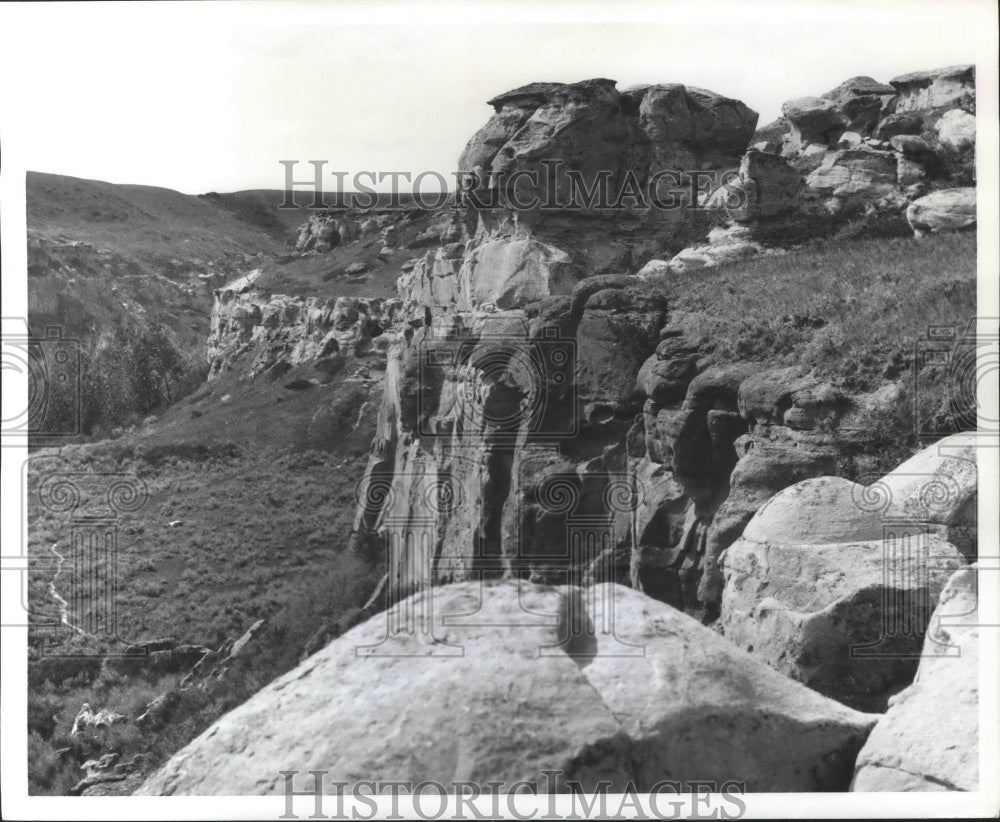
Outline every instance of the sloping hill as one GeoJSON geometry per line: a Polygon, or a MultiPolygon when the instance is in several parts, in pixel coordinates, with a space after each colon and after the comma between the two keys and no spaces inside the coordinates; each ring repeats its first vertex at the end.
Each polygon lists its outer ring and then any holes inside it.
{"type": "Polygon", "coordinates": [[[261,229],[259,222],[205,197],[187,195],[169,189],[139,185],[122,185],[30,171],[27,176],[27,221],[29,230],[41,236],[86,241],[107,247],[151,265],[175,259],[215,258],[227,254],[281,254],[285,248],[281,239],[261,229]]]}
{"type": "MultiPolygon", "coordinates": [[[[60,327],[64,338],[78,341],[83,359],[83,434],[135,421],[197,384],[205,365],[204,346],[209,330],[214,288],[288,251],[294,232],[278,219],[270,220],[263,200],[251,198],[247,207],[240,198],[190,196],[162,187],[116,184],[29,171],[26,179],[29,323],[32,332],[42,336],[49,327],[60,327]],[[162,395],[129,396],[109,405],[101,397],[105,389],[87,377],[115,362],[124,371],[149,370],[150,363],[139,363],[125,339],[166,339],[160,350],[173,375],[162,395]]],[[[32,427],[39,432],[65,429],[54,420],[42,420],[32,427]]],[[[302,216],[286,218],[290,224],[302,216]]]]}

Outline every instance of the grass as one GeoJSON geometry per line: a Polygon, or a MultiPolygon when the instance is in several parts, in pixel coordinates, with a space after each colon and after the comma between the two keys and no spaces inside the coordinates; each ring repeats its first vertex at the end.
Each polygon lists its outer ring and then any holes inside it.
{"type": "Polygon", "coordinates": [[[867,390],[900,375],[912,362],[917,342],[927,339],[929,326],[953,324],[965,329],[976,312],[976,243],[972,234],[954,234],[915,239],[862,240],[850,243],[823,243],[782,254],[766,255],[743,263],[675,276],[669,286],[670,306],[715,362],[764,361],[780,365],[800,364],[850,390],[867,390]]]}
{"type": "MultiPolygon", "coordinates": [[[[29,777],[32,794],[65,794],[83,775],[79,765],[104,751],[119,751],[124,761],[141,752],[154,767],[268,682],[293,667],[317,631],[335,634],[373,591],[382,572],[382,556],[363,556],[347,546],[356,504],[355,483],[363,475],[376,414],[368,402],[378,397],[380,385],[351,383],[341,374],[335,383],[297,392],[263,379],[246,384],[227,374],[174,406],[154,424],[120,439],[39,452],[29,469],[29,623],[29,777]],[[143,506],[117,516],[117,636],[98,639],[46,628],[59,613],[48,589],[55,572],[51,545],[68,546],[73,528],[70,517],[99,512],[107,486],[102,474],[124,475],[143,482],[149,494],[143,506]],[[176,687],[178,676],[144,669],[110,671],[97,654],[120,652],[127,643],[164,637],[216,648],[263,618],[269,622],[250,647],[248,660],[207,691],[186,689],[165,728],[145,732],[131,723],[70,738],[72,723],[83,702],[122,713],[134,720],[154,698],[176,687]],[[80,505],[71,513],[43,505],[38,490],[46,475],[69,476],[79,492],[80,505]]],[[[60,575],[56,590],[69,601],[84,581],[60,575]]],[[[83,613],[94,613],[97,605],[84,598],[83,613]]]]}
{"type": "Polygon", "coordinates": [[[925,422],[937,420],[939,436],[952,432],[946,413],[951,397],[947,369],[926,368],[918,354],[931,326],[950,326],[963,333],[976,315],[976,241],[973,233],[931,236],[920,240],[901,238],[819,242],[780,254],[765,255],[747,262],[672,277],[667,290],[673,317],[706,353],[706,363],[759,362],[769,367],[798,366],[817,375],[850,397],[895,382],[901,391],[889,408],[868,413],[861,424],[866,437],[860,443],[842,446],[841,475],[854,479],[891,470],[924,443],[925,422]]]}

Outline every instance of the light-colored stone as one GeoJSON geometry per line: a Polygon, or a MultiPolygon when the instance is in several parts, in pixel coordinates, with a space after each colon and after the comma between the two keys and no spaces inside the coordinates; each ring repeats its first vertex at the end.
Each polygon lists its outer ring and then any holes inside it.
{"type": "Polygon", "coordinates": [[[646,281],[656,282],[668,277],[672,272],[669,261],[655,259],[648,262],[637,272],[635,276],[640,279],[646,281]]]}
{"type": "Polygon", "coordinates": [[[563,772],[552,787],[563,790],[572,779],[590,792],[603,779],[619,792],[629,783],[644,792],[663,779],[742,781],[750,791],[843,790],[850,780],[855,755],[878,717],[850,710],[782,677],[685,615],[638,592],[617,585],[556,589],[509,581],[492,587],[467,582],[420,593],[348,632],[220,720],[176,755],[141,787],[137,795],[279,795],[285,788],[281,770],[324,770],[326,791],[337,782],[406,780],[534,782],[545,791],[545,769],[563,772]],[[413,615],[412,632],[387,635],[387,626],[407,612],[413,615]]]}
{"type": "MultiPolygon", "coordinates": [[[[756,512],[739,539],[724,552],[720,561],[725,580],[720,623],[726,636],[741,647],[760,655],[778,670],[850,705],[877,708],[913,676],[912,656],[919,647],[934,601],[951,572],[966,566],[962,551],[942,537],[951,536],[948,523],[968,528],[970,509],[975,507],[975,465],[970,437],[957,435],[928,448],[880,480],[866,487],[835,476],[806,480],[781,491],[756,512]]],[[[974,542],[976,536],[965,531],[962,538],[974,542]]]]}
{"type": "Polygon", "coordinates": [[[945,233],[970,229],[976,225],[976,188],[953,188],[936,191],[916,200],[907,207],[906,217],[917,238],[932,233],[945,233]]]}
{"type": "Polygon", "coordinates": [[[70,735],[75,737],[86,730],[108,728],[114,725],[128,722],[128,717],[106,708],[96,711],[92,709],[89,703],[84,703],[74,720],[70,735]]]}
{"type": "Polygon", "coordinates": [[[709,268],[746,259],[756,255],[762,250],[759,244],[753,241],[747,227],[738,225],[715,228],[709,234],[707,243],[682,250],[668,262],[672,269],[679,272],[685,272],[709,268]]]}
{"type": "Polygon", "coordinates": [[[932,70],[913,72],[899,76],[890,81],[891,85],[897,89],[898,95],[894,109],[900,113],[917,110],[951,108],[975,102],[975,65],[961,65],[932,70]]]}
{"type": "Polygon", "coordinates": [[[939,141],[946,146],[956,149],[974,148],[976,143],[976,120],[975,116],[961,109],[953,109],[943,115],[936,125],[939,141]]]}
{"type": "Polygon", "coordinates": [[[979,787],[979,621],[977,567],[955,572],[944,588],[929,625],[915,682],[891,700],[889,710],[879,721],[859,755],[852,787],[852,791],[976,791],[979,787]]]}
{"type": "Polygon", "coordinates": [[[485,241],[459,257],[453,256],[450,248],[443,248],[419,261],[410,272],[399,279],[398,286],[401,298],[408,304],[469,311],[483,305],[492,305],[501,309],[522,307],[526,304],[553,295],[570,294],[579,277],[568,254],[559,248],[533,239],[502,238],[485,241]]]}
{"type": "Polygon", "coordinates": [[[786,160],[778,155],[754,150],[750,150],[743,156],[737,175],[714,192],[706,202],[705,207],[722,209],[733,219],[742,221],[773,216],[789,209],[802,185],[802,177],[786,160]]]}

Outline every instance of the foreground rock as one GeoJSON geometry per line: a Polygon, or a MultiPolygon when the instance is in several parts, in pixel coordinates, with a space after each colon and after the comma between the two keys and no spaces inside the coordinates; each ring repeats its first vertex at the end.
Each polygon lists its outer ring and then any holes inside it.
{"type": "Polygon", "coordinates": [[[877,718],[850,710],[782,677],[683,614],[636,591],[610,584],[586,589],[540,587],[508,582],[490,586],[466,583],[423,591],[344,635],[222,719],[176,755],[139,790],[138,794],[269,794],[283,791],[282,770],[326,769],[328,791],[336,780],[413,780],[532,781],[546,791],[545,769],[559,769],[563,775],[552,788],[563,791],[575,779],[587,791],[606,779],[617,792],[630,783],[643,792],[661,780],[741,780],[752,791],[842,790],[848,786],[856,753],[877,718]],[[407,614],[414,616],[414,633],[387,635],[386,627],[407,614]]]}
{"type": "Polygon", "coordinates": [[[977,790],[979,786],[979,702],[978,698],[979,654],[977,568],[958,571],[950,580],[942,593],[928,630],[916,679],[912,685],[891,700],[889,711],[879,722],[860,754],[852,787],[853,791],[904,791],[977,790]]]}
{"type": "Polygon", "coordinates": [[[951,573],[966,565],[961,551],[948,540],[953,531],[974,546],[976,530],[967,531],[976,497],[976,466],[968,436],[955,435],[932,446],[871,486],[862,486],[836,476],[805,480],[777,494],[754,515],[741,536],[720,558],[725,581],[720,622],[726,636],[741,647],[760,656],[781,672],[851,706],[872,709],[884,708],[886,699],[910,682],[933,604],[951,573]]]}

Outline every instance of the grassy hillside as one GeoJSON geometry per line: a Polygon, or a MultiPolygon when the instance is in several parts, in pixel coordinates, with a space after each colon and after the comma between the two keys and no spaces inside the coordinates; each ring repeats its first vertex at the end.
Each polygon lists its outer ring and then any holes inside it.
{"type": "Polygon", "coordinates": [[[153,186],[125,185],[29,171],[27,178],[27,222],[29,230],[41,236],[80,240],[112,249],[152,266],[176,259],[185,260],[196,258],[212,259],[229,253],[250,254],[281,254],[285,249],[284,242],[260,230],[260,226],[207,199],[153,186]]]}
{"type": "Polygon", "coordinates": [[[781,365],[803,364],[851,390],[868,390],[887,378],[896,378],[912,364],[917,342],[927,339],[928,327],[952,324],[965,329],[976,313],[976,237],[968,233],[931,236],[923,239],[903,238],[815,243],[802,248],[713,269],[671,276],[669,287],[671,306],[717,361],[766,361],[781,365]]]}
{"type": "MultiPolygon", "coordinates": [[[[214,288],[287,251],[294,232],[279,221],[269,228],[260,214],[223,207],[206,199],[152,186],[124,185],[30,172],[26,178],[28,243],[28,322],[33,333],[42,337],[48,328],[60,327],[64,338],[77,342],[84,374],[83,434],[106,433],[116,426],[133,424],[202,380],[206,369],[204,346],[208,335],[214,288]],[[129,391],[110,402],[99,378],[113,360],[123,372],[149,371],[150,364],[134,356],[135,348],[120,341],[145,337],[167,340],[163,361],[171,375],[163,390],[143,397],[129,391]]],[[[67,430],[57,419],[36,420],[35,433],[67,430]]],[[[44,438],[35,436],[33,442],[44,444],[44,438]]]]}
{"type": "MultiPolygon", "coordinates": [[[[297,663],[313,636],[349,624],[375,588],[382,571],[382,557],[361,554],[348,546],[357,490],[368,456],[382,383],[346,369],[332,383],[305,390],[287,390],[283,384],[311,374],[305,366],[278,382],[241,383],[229,375],[207,384],[135,434],[108,441],[40,452],[31,464],[29,479],[29,553],[37,562],[30,579],[31,620],[29,740],[32,793],[65,793],[81,778],[80,763],[112,747],[127,760],[139,752],[154,766],[220,716],[297,663]],[[119,587],[116,637],[100,639],[46,626],[58,621],[58,604],[49,593],[54,580],[62,598],[73,601],[74,578],[55,578],[54,553],[67,544],[71,531],[69,514],[45,506],[38,490],[51,473],[70,474],[84,501],[77,516],[101,501],[101,474],[125,475],[143,483],[149,495],[141,508],[119,515],[116,577],[119,587]],[[214,648],[241,635],[258,619],[268,620],[243,660],[220,683],[183,691],[165,726],[149,733],[131,724],[154,698],[176,689],[184,671],[163,670],[138,662],[126,668],[102,663],[94,654],[120,653],[127,643],[166,637],[214,648]],[[111,730],[69,736],[74,717],[84,702],[122,712],[131,722],[111,730]]],[[[96,613],[97,604],[85,599],[85,614],[96,613]]]]}

